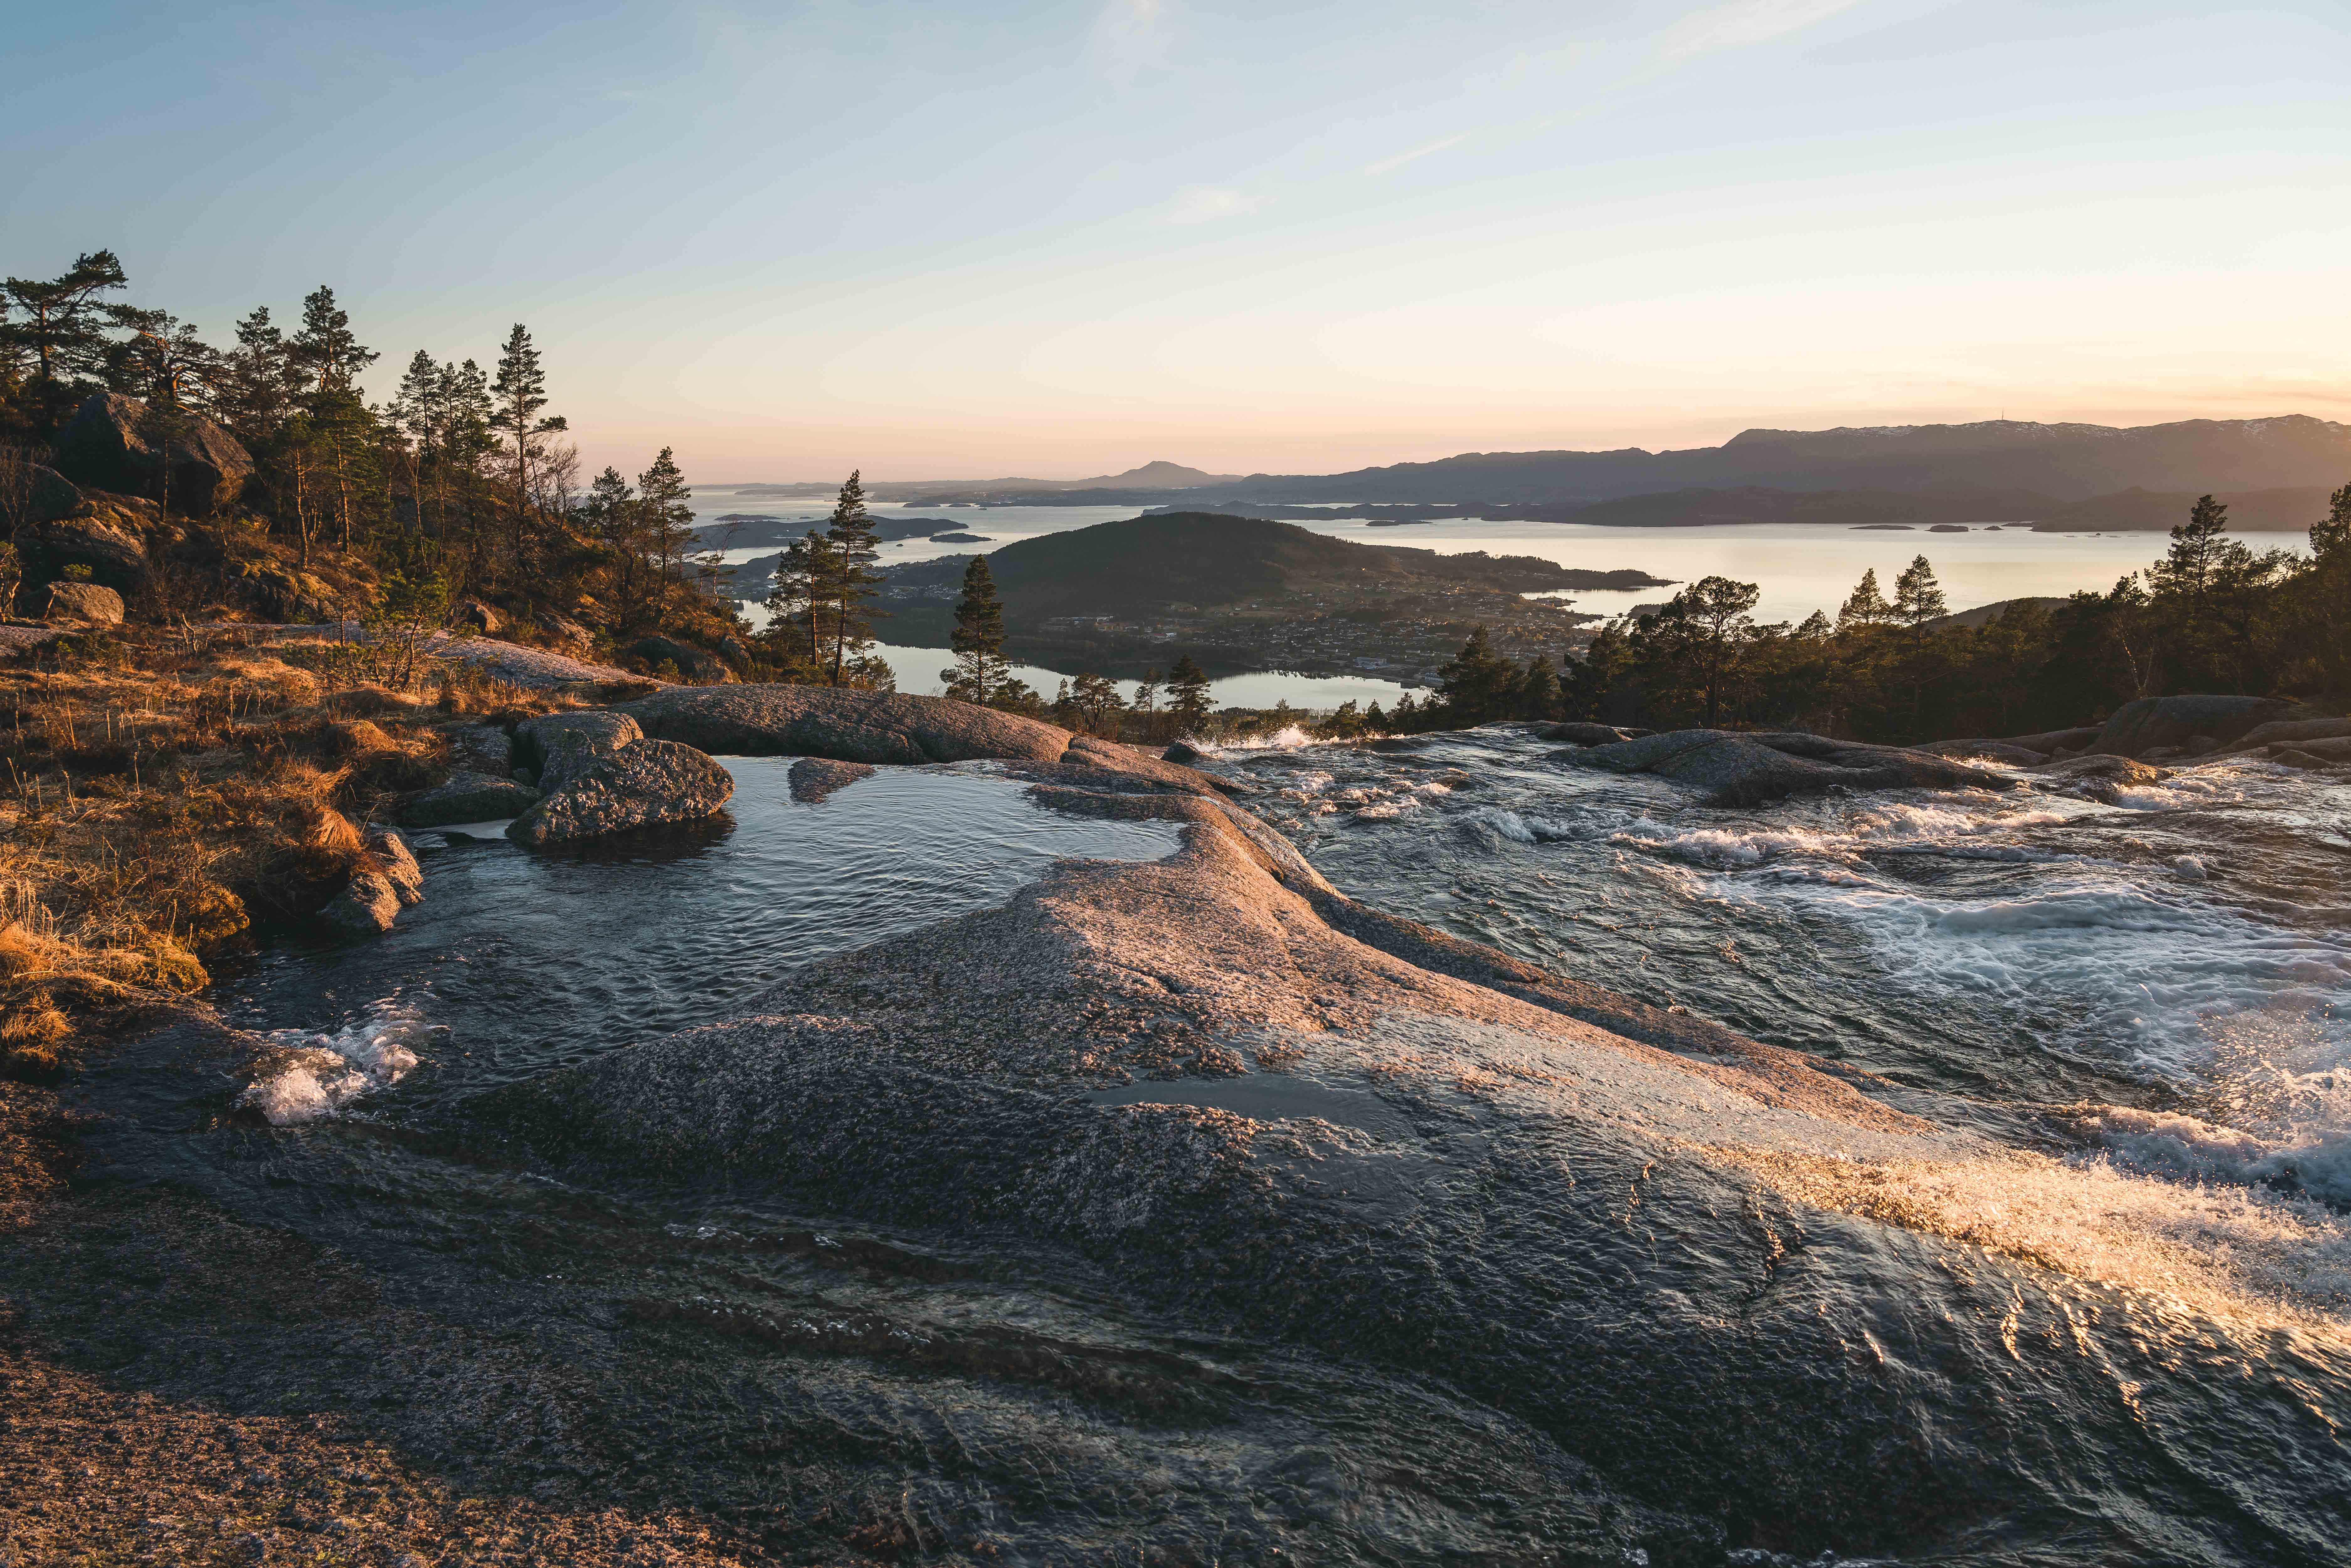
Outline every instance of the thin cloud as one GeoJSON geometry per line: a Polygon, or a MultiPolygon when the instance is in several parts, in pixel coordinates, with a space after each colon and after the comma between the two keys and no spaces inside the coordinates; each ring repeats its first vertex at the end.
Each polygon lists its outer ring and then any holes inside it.
{"type": "Polygon", "coordinates": [[[1729,4],[1694,14],[1666,31],[1659,40],[1658,56],[1662,63],[1676,64],[1707,54],[1760,45],[1819,24],[1859,4],[1863,0],[1734,0],[1729,4]]]}
{"type": "Polygon", "coordinates": [[[1123,83],[1164,65],[1172,47],[1171,7],[1166,0],[1109,0],[1095,16],[1089,49],[1091,68],[1097,74],[1123,83]]]}
{"type": "Polygon", "coordinates": [[[1224,219],[1249,211],[1259,204],[1238,190],[1224,187],[1199,186],[1185,190],[1158,215],[1157,222],[1163,226],[1188,226],[1224,219]]]}
{"type": "Polygon", "coordinates": [[[1452,147],[1468,139],[1469,132],[1465,131],[1396,155],[1364,165],[1362,172],[1367,175],[1381,175],[1417,160],[1452,147]]]}

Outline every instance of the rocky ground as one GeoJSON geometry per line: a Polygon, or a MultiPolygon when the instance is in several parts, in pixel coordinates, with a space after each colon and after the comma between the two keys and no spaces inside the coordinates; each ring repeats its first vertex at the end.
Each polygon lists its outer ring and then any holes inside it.
{"type": "MultiPolygon", "coordinates": [[[[268,1133],[232,1105],[253,1045],[184,1007],[123,1019],[63,1079],[8,1090],[0,1349],[12,1386],[4,1539],[26,1561],[1224,1563],[1777,1563],[1829,1550],[1940,1562],[2325,1562],[2348,1527],[2343,1326],[2210,1248],[2200,1251],[2033,1142],[2031,1118],[1908,1090],[1597,990],[1345,900],[1210,774],[1030,722],[925,699],[741,686],[656,693],[623,716],[651,741],[869,767],[999,757],[1055,810],[1183,822],[1185,849],[1157,864],[1064,863],[1008,904],[807,967],[735,1017],[484,1095],[421,1126],[268,1133]]],[[[601,720],[514,727],[542,782],[649,743],[601,720]]]]}

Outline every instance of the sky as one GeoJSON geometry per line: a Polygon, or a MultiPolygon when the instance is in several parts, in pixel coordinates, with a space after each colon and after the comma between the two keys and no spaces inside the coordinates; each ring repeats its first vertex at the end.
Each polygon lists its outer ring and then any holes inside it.
{"type": "Polygon", "coordinates": [[[1479,450],[1712,445],[1740,430],[2015,418],[2124,423],[2296,413],[2351,420],[2351,8],[2335,0],[2239,6],[2168,0],[1727,0],[1727,4],[1338,0],[820,0],[808,4],[81,3],[30,7],[11,25],[11,103],[0,141],[0,268],[47,277],[100,246],[121,256],[137,301],[190,317],[219,340],[256,303],[285,319],[323,281],[382,356],[369,388],[384,395],[414,350],[489,364],[512,322],[528,323],[586,461],[636,470],[665,444],[700,481],[1102,475],[1160,457],[1221,472],[1323,472],[1479,450]]]}

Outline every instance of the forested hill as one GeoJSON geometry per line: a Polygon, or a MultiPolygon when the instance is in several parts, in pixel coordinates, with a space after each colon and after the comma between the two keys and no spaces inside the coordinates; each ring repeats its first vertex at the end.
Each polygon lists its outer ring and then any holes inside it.
{"type": "MultiPolygon", "coordinates": [[[[1328,537],[1280,521],[1203,513],[1171,513],[1111,522],[1014,543],[987,556],[1008,620],[1016,625],[1060,616],[1140,617],[1164,614],[1173,604],[1205,609],[1256,603],[1271,610],[1308,595],[1343,600],[1363,594],[1426,593],[1468,589],[1510,593],[1564,590],[1633,590],[1667,585],[1640,570],[1593,571],[1567,569],[1544,559],[1366,545],[1328,537]]],[[[901,590],[929,589],[951,598],[960,580],[966,557],[894,569],[890,581],[901,590]]]]}

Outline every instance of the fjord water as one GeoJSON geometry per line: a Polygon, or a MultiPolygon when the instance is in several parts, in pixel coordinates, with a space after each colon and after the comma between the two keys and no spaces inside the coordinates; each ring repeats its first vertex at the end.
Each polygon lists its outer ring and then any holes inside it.
{"type": "Polygon", "coordinates": [[[1817,1053],[1903,1083],[2001,1108],[2132,1169],[2188,1182],[2256,1183],[2334,1204],[2351,1203],[2351,903],[2340,891],[2351,849],[2351,781],[2242,760],[2210,763],[2102,804],[2036,789],[2023,774],[2015,791],[1907,792],[1792,800],[1760,809],[1715,810],[1666,781],[1575,767],[1521,728],[1497,726],[1400,754],[1325,745],[1227,752],[1217,765],[1270,790],[1256,802],[1343,892],[1601,986],[1717,1019],[1762,1040],[1817,1053]]]}
{"type": "Polygon", "coordinates": [[[308,945],[275,949],[222,997],[231,1021],[314,1052],[256,1092],[255,1101],[280,1123],[298,1123],[332,1109],[384,1115],[585,1060],[607,1050],[730,1016],[781,973],[810,961],[1003,901],[1059,858],[1158,859],[1177,845],[1171,824],[1077,820],[1030,805],[1020,784],[979,766],[883,771],[813,805],[791,800],[786,780],[791,758],[726,758],[737,788],[726,811],[715,820],[561,853],[525,851],[499,835],[496,825],[414,834],[428,896],[381,940],[355,946],[308,945]]]}

